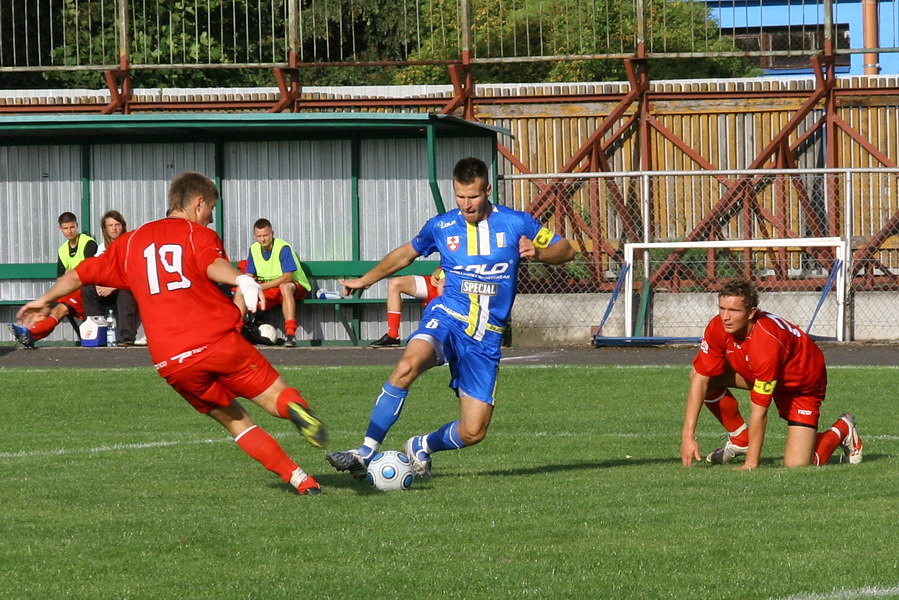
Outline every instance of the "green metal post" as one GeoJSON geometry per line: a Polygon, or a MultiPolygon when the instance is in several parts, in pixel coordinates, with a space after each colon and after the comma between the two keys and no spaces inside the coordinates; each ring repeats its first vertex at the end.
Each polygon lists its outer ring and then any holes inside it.
{"type": "Polygon", "coordinates": [[[436,209],[439,214],[446,212],[445,206],[442,197],[437,181],[436,152],[436,133],[433,125],[429,124],[427,127],[428,168],[429,185],[431,190],[436,209]]]}
{"type": "MultiPolygon", "coordinates": [[[[224,167],[224,143],[219,139],[214,146],[214,182],[221,196],[222,196],[222,187],[224,167]]],[[[224,244],[224,198],[220,197],[220,201],[216,203],[214,223],[214,227],[224,244]]]]}
{"type": "Polygon", "coordinates": [[[361,260],[361,244],[360,237],[361,233],[360,220],[360,207],[359,188],[361,153],[360,147],[361,143],[358,136],[354,136],[352,140],[351,159],[351,224],[352,260],[357,261],[361,260]]]}
{"type": "Polygon", "coordinates": [[[91,223],[93,222],[91,207],[91,146],[84,144],[81,147],[81,177],[82,183],[81,206],[81,227],[82,231],[90,234],[91,223]]]}

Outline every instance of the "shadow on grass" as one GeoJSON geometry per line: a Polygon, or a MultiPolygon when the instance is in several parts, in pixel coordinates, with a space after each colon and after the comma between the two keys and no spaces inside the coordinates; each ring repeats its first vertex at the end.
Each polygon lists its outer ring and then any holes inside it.
{"type": "MultiPolygon", "coordinates": [[[[622,467],[654,465],[663,466],[681,466],[681,458],[676,457],[633,459],[624,458],[575,463],[542,465],[524,468],[502,469],[483,471],[477,474],[485,476],[524,476],[537,474],[554,473],[622,467]]],[[[692,468],[709,468],[730,471],[741,463],[737,463],[726,465],[714,465],[703,462],[696,462],[692,468]]],[[[782,458],[763,458],[761,462],[764,469],[770,468],[784,469],[782,458]]],[[[825,466],[830,467],[849,467],[848,463],[840,463],[840,457],[834,456],[825,466]]],[[[866,454],[863,463],[881,460],[888,457],[887,455],[874,454],[866,454]]]]}
{"type": "MultiPolygon", "coordinates": [[[[536,474],[559,473],[614,468],[652,465],[663,466],[681,466],[680,458],[675,456],[663,458],[646,458],[640,459],[626,458],[574,463],[538,465],[526,468],[498,469],[476,472],[466,472],[464,476],[527,476],[536,474]]],[[[363,482],[356,481],[346,473],[334,473],[322,472],[313,474],[327,495],[328,489],[347,489],[363,495],[380,493],[363,482]]],[[[724,472],[731,472],[739,463],[728,465],[713,465],[698,461],[691,469],[715,469],[724,472]]],[[[763,458],[761,462],[764,469],[783,469],[782,457],[776,458],[763,458]]],[[[871,454],[864,457],[864,462],[876,461],[889,457],[889,455],[871,454]]],[[[845,463],[840,463],[837,456],[827,463],[828,467],[850,467],[845,463]]],[[[288,484],[272,482],[271,487],[293,492],[288,484]]],[[[416,479],[413,489],[423,485],[422,479],[416,479]]],[[[439,478],[440,474],[438,471],[434,476],[439,478]]]]}
{"type": "Polygon", "coordinates": [[[577,471],[629,466],[662,465],[680,464],[680,457],[671,457],[669,458],[653,458],[639,459],[627,458],[575,463],[547,465],[510,469],[500,469],[482,472],[479,474],[491,476],[501,475],[505,476],[509,475],[522,476],[537,474],[577,471]]]}

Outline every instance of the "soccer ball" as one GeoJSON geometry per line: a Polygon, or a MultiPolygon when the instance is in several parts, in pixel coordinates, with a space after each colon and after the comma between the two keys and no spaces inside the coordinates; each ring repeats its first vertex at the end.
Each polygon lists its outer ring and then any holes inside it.
{"type": "Polygon", "coordinates": [[[410,460],[404,453],[397,451],[383,451],[375,455],[368,465],[367,481],[375,489],[382,491],[407,490],[412,486],[414,474],[410,460]]]}
{"type": "Polygon", "coordinates": [[[263,323],[258,326],[258,332],[260,337],[269,341],[273,345],[277,342],[277,331],[275,327],[270,324],[263,323]]]}

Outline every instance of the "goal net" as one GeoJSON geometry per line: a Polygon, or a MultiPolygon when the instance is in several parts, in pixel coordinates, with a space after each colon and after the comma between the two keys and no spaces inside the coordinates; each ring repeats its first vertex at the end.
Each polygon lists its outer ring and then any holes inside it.
{"type": "Polygon", "coordinates": [[[699,341],[709,320],[717,313],[717,295],[723,281],[735,278],[749,278],[756,284],[760,292],[759,307],[797,324],[817,339],[844,340],[845,280],[849,254],[848,244],[839,237],[819,238],[678,242],[625,243],[619,294],[613,294],[603,320],[594,337],[594,345],[635,344],[655,344],[699,341]],[[620,319],[605,320],[612,315],[618,315],[620,319]]]}

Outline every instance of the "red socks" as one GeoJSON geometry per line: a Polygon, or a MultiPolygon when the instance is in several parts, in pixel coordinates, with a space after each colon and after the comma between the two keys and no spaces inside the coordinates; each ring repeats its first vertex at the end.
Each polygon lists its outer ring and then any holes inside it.
{"type": "Polygon", "coordinates": [[[278,416],[285,419],[289,418],[288,411],[288,405],[290,402],[294,402],[308,409],[309,405],[308,403],[295,388],[287,388],[281,392],[276,402],[276,409],[278,416]]]}
{"type": "Polygon", "coordinates": [[[399,330],[402,313],[399,312],[387,311],[387,335],[393,338],[399,338],[399,330]]]}
{"type": "Polygon", "coordinates": [[[55,328],[59,324],[59,320],[54,315],[49,315],[48,317],[40,321],[29,329],[33,339],[36,341],[47,337],[55,328]]]}
{"type": "Polygon", "coordinates": [[[276,474],[287,483],[291,483],[292,474],[299,467],[284,451],[276,441],[265,431],[255,425],[236,437],[235,440],[242,450],[261,464],[268,470],[276,474]]]}
{"type": "Polygon", "coordinates": [[[297,327],[297,319],[286,319],[284,322],[284,331],[285,335],[295,335],[297,327]]]}
{"type": "Polygon", "coordinates": [[[849,425],[841,417],[827,430],[818,434],[813,461],[813,465],[821,465],[826,464],[836,449],[849,432],[849,425]]]}
{"type": "Polygon", "coordinates": [[[709,392],[705,400],[705,405],[726,430],[733,444],[743,447],[748,447],[748,428],[739,410],[738,401],[726,388],[720,395],[717,390],[709,392]]]}

